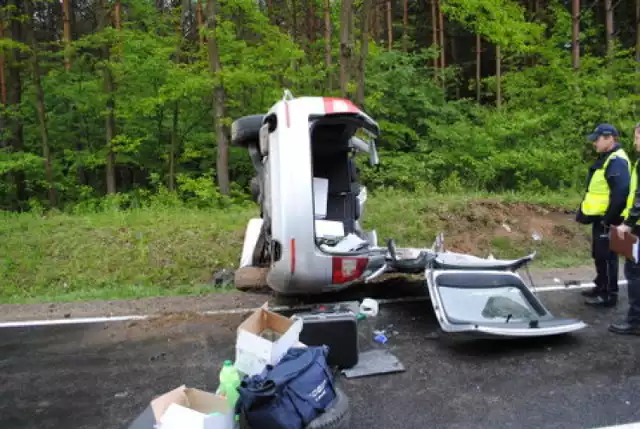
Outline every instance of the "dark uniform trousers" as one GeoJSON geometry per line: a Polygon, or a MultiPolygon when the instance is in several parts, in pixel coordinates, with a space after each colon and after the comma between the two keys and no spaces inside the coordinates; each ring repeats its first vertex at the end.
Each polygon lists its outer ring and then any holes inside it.
{"type": "MultiPolygon", "coordinates": [[[[612,295],[617,295],[619,290],[618,282],[619,272],[619,256],[614,252],[610,250],[609,227],[605,226],[599,222],[592,223],[592,256],[595,262],[596,272],[596,277],[594,282],[598,291],[605,297],[612,295]]],[[[635,268],[640,276],[640,266],[635,268]]]]}

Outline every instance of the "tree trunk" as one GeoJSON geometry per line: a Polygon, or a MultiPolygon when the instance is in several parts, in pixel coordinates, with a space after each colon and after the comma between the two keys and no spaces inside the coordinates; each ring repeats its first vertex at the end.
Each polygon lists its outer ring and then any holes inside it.
{"type": "Polygon", "coordinates": [[[636,0],[636,41],[635,52],[636,56],[637,66],[640,67],[640,0],[636,0]]]}
{"type": "Polygon", "coordinates": [[[33,29],[33,21],[34,11],[33,0],[26,0],[24,3],[26,13],[28,20],[25,24],[25,35],[28,43],[31,49],[30,58],[32,79],[36,95],[36,108],[41,136],[42,142],[42,151],[44,162],[45,173],[48,185],[48,195],[50,207],[56,207],[56,191],[54,185],[54,180],[46,120],[46,110],[43,90],[40,77],[40,69],[38,55],[38,48],[33,29]]]}
{"type": "Polygon", "coordinates": [[[199,43],[203,46],[204,46],[205,42],[205,38],[203,32],[202,34],[203,24],[203,12],[202,7],[201,0],[196,0],[196,23],[199,43]]]}
{"type": "Polygon", "coordinates": [[[387,26],[388,49],[388,50],[392,50],[393,44],[393,33],[392,10],[392,4],[391,0],[386,0],[387,12],[386,22],[387,26]]]}
{"type": "MultiPolygon", "coordinates": [[[[457,34],[454,33],[450,33],[449,41],[450,43],[451,59],[453,64],[459,64],[458,50],[457,39],[457,34]]],[[[461,86],[457,84],[455,86],[455,96],[458,101],[461,97],[461,86]]]]}
{"type": "Polygon", "coordinates": [[[64,65],[66,70],[70,70],[71,66],[71,59],[69,50],[72,38],[71,27],[70,20],[71,22],[71,18],[70,0],[62,0],[63,16],[63,38],[65,49],[64,61],[64,65]]]}
{"type": "Polygon", "coordinates": [[[572,0],[572,66],[576,71],[580,65],[580,0],[572,0]]]}
{"type": "Polygon", "coordinates": [[[341,93],[343,97],[347,97],[350,75],[349,70],[350,70],[352,50],[350,29],[351,27],[353,0],[342,0],[341,6],[340,31],[340,83],[341,93]]]}
{"type": "Polygon", "coordinates": [[[114,25],[116,29],[121,29],[121,0],[115,0],[114,11],[114,25]]]}
{"type": "MultiPolygon", "coordinates": [[[[640,95],[640,0],[636,0],[636,95],[640,95]]],[[[640,101],[636,101],[636,116],[640,110],[640,101]]]]}
{"type": "Polygon", "coordinates": [[[333,87],[331,70],[332,64],[332,55],[331,38],[332,34],[331,21],[331,7],[330,0],[324,0],[324,23],[325,31],[324,35],[325,43],[325,63],[327,74],[327,86],[330,93],[333,87]]]}
{"type": "MultiPolygon", "coordinates": [[[[176,180],[176,159],[179,149],[180,136],[179,135],[179,101],[175,100],[173,104],[173,111],[171,133],[171,138],[169,152],[169,164],[167,182],[168,189],[171,191],[175,191],[176,180]]],[[[178,42],[176,50],[176,63],[180,63],[184,61],[182,48],[182,44],[187,33],[188,17],[188,13],[190,10],[190,0],[182,0],[182,4],[179,30],[178,35],[178,42]]]]}
{"type": "MultiPolygon", "coordinates": [[[[437,15],[436,0],[431,0],[431,13],[432,35],[432,45],[439,46],[438,35],[437,15]]],[[[434,69],[438,69],[439,62],[437,58],[434,58],[433,63],[434,69]]]]}
{"type": "Polygon", "coordinates": [[[369,25],[373,2],[375,0],[363,0],[361,22],[361,48],[358,69],[358,84],[356,98],[356,102],[363,110],[365,107],[365,87],[366,63],[368,54],[369,34],[369,25]]]}
{"type": "Polygon", "coordinates": [[[606,40],[606,51],[607,57],[611,58],[613,54],[613,37],[614,33],[613,8],[612,0],[604,0],[605,10],[605,18],[606,40]]]}
{"type": "MultiPolygon", "coordinates": [[[[17,117],[12,120],[12,131],[10,140],[12,148],[16,152],[22,152],[24,147],[23,140],[23,122],[19,116],[19,111],[22,100],[22,86],[21,71],[19,63],[21,55],[21,51],[17,48],[12,51],[14,60],[9,67],[9,76],[10,88],[8,96],[10,105],[17,117]]],[[[21,11],[22,0],[11,0],[9,4],[12,6],[12,18],[10,24],[10,31],[12,40],[18,42],[22,42],[22,25],[19,18],[21,11]]],[[[27,195],[24,171],[14,171],[14,181],[16,188],[16,197],[19,207],[27,200],[27,195]]]]}
{"type": "Polygon", "coordinates": [[[228,157],[229,147],[223,122],[225,117],[225,91],[220,74],[222,67],[217,42],[216,32],[217,24],[217,5],[216,0],[207,0],[207,28],[209,32],[208,43],[209,63],[210,71],[217,81],[213,90],[213,103],[214,123],[217,145],[217,153],[216,170],[218,186],[221,194],[228,195],[230,191],[230,185],[228,161],[228,157]]]}
{"type": "Polygon", "coordinates": [[[374,0],[371,7],[372,8],[371,12],[370,29],[370,36],[372,40],[376,43],[378,43],[378,28],[379,22],[378,17],[379,13],[378,0],[374,0]]]}
{"type": "Polygon", "coordinates": [[[440,8],[440,0],[437,0],[438,16],[440,43],[441,54],[440,59],[440,66],[443,70],[446,66],[445,56],[444,21],[444,17],[442,12],[440,8]]]}
{"type": "Polygon", "coordinates": [[[481,70],[482,48],[481,37],[479,33],[476,36],[476,98],[478,103],[482,102],[481,101],[481,70]]]}
{"type": "Polygon", "coordinates": [[[501,58],[501,49],[500,45],[496,45],[496,102],[497,108],[501,108],[502,103],[501,82],[501,69],[502,65],[501,58]]]}
{"type": "Polygon", "coordinates": [[[407,52],[408,48],[408,24],[409,26],[408,19],[408,0],[403,0],[403,40],[402,44],[404,53],[405,52],[407,52]]]}
{"type": "MultiPolygon", "coordinates": [[[[4,132],[6,125],[6,117],[4,113],[8,103],[7,90],[5,71],[5,59],[4,55],[0,53],[0,101],[3,113],[0,116],[0,133],[2,133],[2,137],[0,139],[0,148],[6,147],[6,142],[4,136],[4,132]]],[[[0,40],[4,40],[5,36],[4,21],[4,13],[0,10],[0,40]]]]}
{"type": "MultiPolygon", "coordinates": [[[[116,193],[115,156],[112,145],[112,143],[115,133],[115,117],[114,112],[115,106],[113,77],[109,66],[110,56],[110,48],[106,45],[102,47],[102,54],[103,58],[106,62],[103,72],[103,89],[108,98],[107,101],[107,114],[105,120],[106,137],[105,142],[107,150],[105,169],[106,169],[106,187],[107,194],[112,194],[116,193]]],[[[107,24],[107,17],[109,9],[108,0],[101,0],[100,7],[98,14],[98,32],[103,31],[107,24]]]]}
{"type": "Polygon", "coordinates": [[[176,101],[174,104],[172,125],[171,140],[171,144],[169,156],[168,189],[173,192],[175,189],[176,167],[176,159],[178,148],[178,141],[179,137],[178,133],[179,115],[179,102],[176,101]]]}
{"type": "Polygon", "coordinates": [[[292,7],[291,14],[292,23],[291,32],[292,40],[296,43],[298,43],[298,23],[297,19],[298,11],[298,7],[297,0],[291,0],[292,4],[291,2],[292,7]]]}
{"type": "Polygon", "coordinates": [[[316,18],[315,13],[316,13],[313,0],[307,0],[306,16],[307,20],[306,24],[307,30],[307,39],[309,46],[309,52],[312,53],[312,47],[315,42],[316,38],[316,18]]]}

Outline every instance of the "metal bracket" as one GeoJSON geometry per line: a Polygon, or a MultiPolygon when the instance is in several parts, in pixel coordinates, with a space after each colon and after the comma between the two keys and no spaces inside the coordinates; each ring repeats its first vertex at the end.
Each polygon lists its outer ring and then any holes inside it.
{"type": "Polygon", "coordinates": [[[289,89],[285,89],[283,95],[283,100],[286,101],[290,101],[294,99],[294,97],[289,89]]]}

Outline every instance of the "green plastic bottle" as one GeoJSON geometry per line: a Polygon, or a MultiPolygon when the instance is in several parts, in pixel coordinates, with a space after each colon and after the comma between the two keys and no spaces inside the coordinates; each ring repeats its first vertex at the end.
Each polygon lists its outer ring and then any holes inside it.
{"type": "Polygon", "coordinates": [[[219,377],[220,384],[217,393],[218,394],[225,397],[232,410],[234,410],[237,401],[239,397],[238,387],[240,386],[241,382],[240,374],[234,366],[232,361],[228,360],[224,362],[219,377]]]}

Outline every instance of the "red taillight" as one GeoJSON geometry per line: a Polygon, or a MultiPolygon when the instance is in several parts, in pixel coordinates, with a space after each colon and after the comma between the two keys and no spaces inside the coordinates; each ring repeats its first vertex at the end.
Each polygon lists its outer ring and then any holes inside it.
{"type": "Polygon", "coordinates": [[[332,257],[332,284],[339,284],[358,279],[367,267],[368,258],[332,257]]]}

